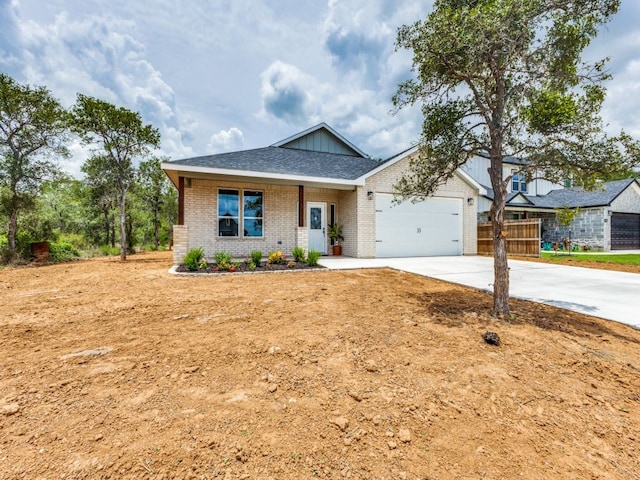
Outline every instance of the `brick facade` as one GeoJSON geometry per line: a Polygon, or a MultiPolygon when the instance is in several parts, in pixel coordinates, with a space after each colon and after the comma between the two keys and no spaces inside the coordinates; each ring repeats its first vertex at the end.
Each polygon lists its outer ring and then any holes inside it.
{"type": "MultiPolygon", "coordinates": [[[[298,227],[298,186],[292,186],[234,182],[193,178],[186,185],[184,197],[184,226],[174,226],[174,263],[181,263],[189,249],[203,247],[207,258],[212,258],[217,251],[227,251],[237,258],[247,257],[252,250],[260,250],[264,255],[279,249],[289,256],[294,247],[299,246],[308,251],[308,219],[305,218],[305,227],[298,227]],[[263,238],[217,237],[217,213],[218,191],[218,189],[257,190],[263,192],[263,238]]],[[[355,257],[376,257],[376,228],[375,193],[392,193],[392,187],[407,167],[410,159],[406,158],[369,177],[364,185],[351,190],[304,188],[305,216],[307,217],[307,202],[325,203],[328,225],[331,204],[336,204],[336,221],[343,226],[343,255],[355,257]],[[368,192],[374,192],[374,199],[369,199],[368,192]]],[[[435,196],[463,199],[463,254],[477,254],[477,191],[457,175],[436,191],[435,196]],[[468,205],[467,201],[470,197],[475,199],[474,205],[468,205]]],[[[331,253],[329,238],[327,236],[327,253],[331,253]]]]}

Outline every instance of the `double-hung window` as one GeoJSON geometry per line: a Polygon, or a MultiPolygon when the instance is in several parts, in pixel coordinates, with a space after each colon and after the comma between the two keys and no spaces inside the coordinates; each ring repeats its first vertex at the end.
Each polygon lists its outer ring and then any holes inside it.
{"type": "Polygon", "coordinates": [[[518,192],[527,193],[527,185],[526,176],[522,173],[518,173],[514,170],[512,173],[512,192],[518,192]]]}
{"type": "Polygon", "coordinates": [[[242,191],[235,189],[219,189],[218,194],[218,236],[223,237],[263,237],[263,192],[259,191],[246,190],[242,191]]]}

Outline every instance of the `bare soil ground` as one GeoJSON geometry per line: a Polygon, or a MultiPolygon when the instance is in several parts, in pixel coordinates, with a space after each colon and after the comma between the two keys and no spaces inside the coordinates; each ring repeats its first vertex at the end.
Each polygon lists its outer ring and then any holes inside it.
{"type": "Polygon", "coordinates": [[[34,268],[4,269],[0,274],[0,479],[308,479],[640,479],[640,332],[626,326],[536,304],[513,300],[514,317],[508,324],[487,315],[492,300],[488,294],[393,270],[317,271],[189,277],[169,275],[170,253],[133,255],[125,264],[113,258],[34,268]],[[503,344],[497,347],[486,344],[481,337],[488,329],[498,333],[503,344]]]}

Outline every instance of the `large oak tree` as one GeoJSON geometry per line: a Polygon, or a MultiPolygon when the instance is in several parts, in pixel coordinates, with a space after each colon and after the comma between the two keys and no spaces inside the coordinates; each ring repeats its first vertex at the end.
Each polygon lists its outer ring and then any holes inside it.
{"type": "Polygon", "coordinates": [[[582,61],[582,54],[603,24],[618,10],[620,0],[435,0],[433,10],[425,20],[399,28],[396,47],[412,50],[415,78],[400,84],[393,100],[397,108],[417,103],[421,105],[424,118],[418,157],[411,164],[410,171],[395,186],[396,199],[425,199],[472,156],[481,155],[490,158],[489,176],[494,194],[491,215],[494,246],[494,313],[499,316],[509,315],[509,276],[504,228],[504,211],[510,177],[503,178],[503,159],[508,156],[519,157],[526,161],[522,174],[532,176],[542,172],[546,178],[556,181],[571,177],[576,184],[593,188],[598,178],[629,169],[638,160],[637,145],[625,132],[613,137],[605,135],[599,113],[606,93],[602,83],[609,78],[605,68],[606,60],[589,63],[582,61]]]}
{"type": "Polygon", "coordinates": [[[20,213],[31,208],[43,182],[59,173],[57,158],[67,154],[65,143],[67,139],[67,117],[64,110],[57,101],[46,88],[18,84],[10,77],[0,72],[0,209],[8,216],[8,251],[10,259],[16,255],[16,238],[20,213]]]}
{"type": "Polygon", "coordinates": [[[76,103],[72,108],[74,119],[74,128],[86,144],[92,144],[97,150],[92,158],[93,167],[100,169],[106,181],[113,182],[117,187],[117,198],[120,209],[120,260],[126,260],[127,250],[127,193],[136,181],[137,170],[133,161],[145,157],[160,144],[160,135],[158,130],[151,125],[143,124],[140,114],[121,107],[117,107],[102,100],[79,94],[76,103]]]}

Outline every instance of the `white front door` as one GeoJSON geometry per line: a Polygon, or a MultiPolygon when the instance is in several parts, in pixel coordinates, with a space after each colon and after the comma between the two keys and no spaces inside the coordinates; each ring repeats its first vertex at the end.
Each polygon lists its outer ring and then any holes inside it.
{"type": "Polygon", "coordinates": [[[307,216],[309,228],[308,243],[309,250],[315,249],[325,255],[327,252],[326,221],[326,204],[309,202],[307,205],[307,216]]]}

